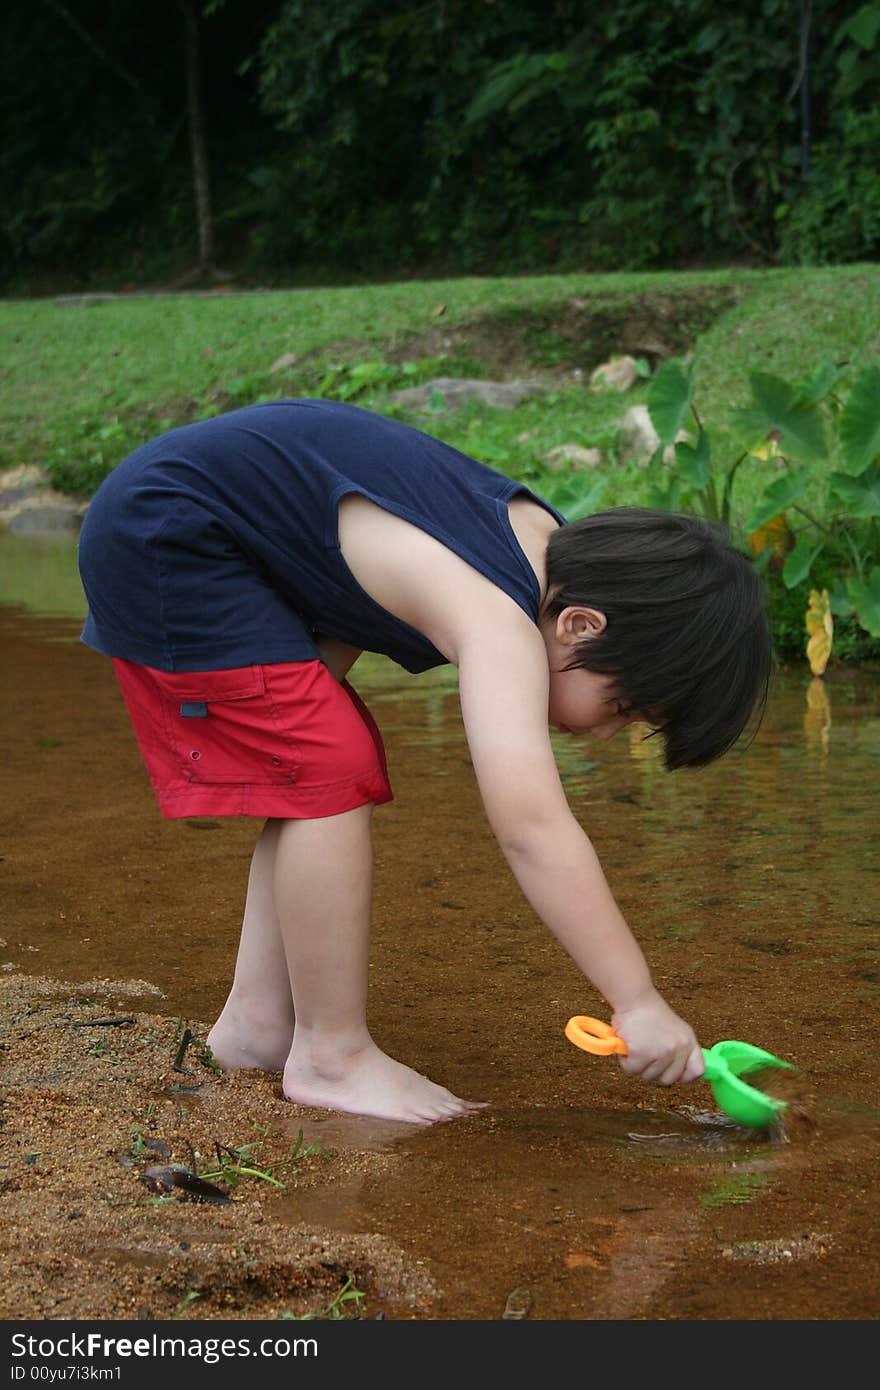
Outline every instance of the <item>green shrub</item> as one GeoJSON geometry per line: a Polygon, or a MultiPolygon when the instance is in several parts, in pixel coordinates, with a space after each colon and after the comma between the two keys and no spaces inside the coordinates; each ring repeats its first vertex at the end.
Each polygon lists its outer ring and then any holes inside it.
{"type": "Polygon", "coordinates": [[[781,208],[780,256],[785,263],[816,264],[835,264],[872,259],[880,253],[880,167],[876,158],[880,143],[880,109],[864,112],[846,111],[838,137],[816,147],[813,164],[802,195],[795,203],[781,208]]]}

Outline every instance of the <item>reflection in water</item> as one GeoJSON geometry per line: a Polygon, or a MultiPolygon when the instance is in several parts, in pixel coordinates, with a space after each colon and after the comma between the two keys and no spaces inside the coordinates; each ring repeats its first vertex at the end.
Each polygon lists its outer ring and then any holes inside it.
{"type": "Polygon", "coordinates": [[[820,677],[813,677],[806,691],[806,708],[804,716],[804,727],[807,751],[812,755],[828,756],[830,744],[831,714],[831,704],[826,682],[820,677]]]}
{"type": "Polygon", "coordinates": [[[708,1209],[727,1205],[732,1203],[739,1204],[753,1201],[767,1185],[769,1181],[769,1174],[758,1172],[736,1170],[720,1181],[715,1183],[706,1191],[700,1194],[700,1203],[708,1209]]]}
{"type": "Polygon", "coordinates": [[[0,535],[0,602],[9,605],[20,605],[33,613],[50,614],[81,619],[85,618],[86,606],[78,575],[76,541],[69,538],[35,536],[25,537],[2,531],[0,535]]]}

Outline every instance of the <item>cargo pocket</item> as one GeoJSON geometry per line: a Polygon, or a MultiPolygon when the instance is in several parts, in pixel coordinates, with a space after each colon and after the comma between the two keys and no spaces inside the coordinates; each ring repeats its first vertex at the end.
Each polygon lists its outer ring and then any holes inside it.
{"type": "Polygon", "coordinates": [[[194,673],[161,673],[161,685],[168,719],[182,777],[191,784],[280,786],[295,783],[301,760],[298,747],[284,728],[271,695],[267,691],[262,666],[194,673]]]}

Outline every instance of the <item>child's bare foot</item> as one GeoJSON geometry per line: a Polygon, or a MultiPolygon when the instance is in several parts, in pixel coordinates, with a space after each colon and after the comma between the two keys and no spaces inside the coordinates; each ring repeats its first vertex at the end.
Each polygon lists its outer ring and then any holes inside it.
{"type": "Polygon", "coordinates": [[[463,1100],[412,1069],[385,1054],[370,1040],[365,1046],[356,1052],[337,1056],[331,1061],[324,1052],[320,1065],[295,1043],[284,1071],[283,1092],[287,1099],[300,1104],[394,1120],[425,1124],[451,1119],[481,1108],[486,1103],[463,1100]]]}
{"type": "Polygon", "coordinates": [[[265,1017],[246,1017],[244,1012],[228,1002],[221,1015],[208,1034],[207,1041],[215,1060],[222,1070],[257,1069],[282,1072],[290,1052],[293,1034],[293,1021],[277,1020],[274,1024],[265,1017]]]}

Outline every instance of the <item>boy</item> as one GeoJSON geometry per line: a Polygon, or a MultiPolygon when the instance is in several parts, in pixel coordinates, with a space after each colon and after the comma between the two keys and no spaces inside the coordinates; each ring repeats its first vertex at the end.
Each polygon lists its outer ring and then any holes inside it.
{"type": "Polygon", "coordinates": [[[249,815],[266,819],[252,859],[234,982],[208,1040],[220,1067],[282,1069],[284,1095],[301,1104],[421,1123],[453,1118],[476,1107],[378,1050],[367,1029],[372,810],[391,796],[379,732],[345,677],[363,649],[384,653],[413,673],[450,661],[458,667],[462,713],[472,761],[490,826],[527,900],[611,1007],[613,1027],[629,1044],[623,1070],[664,1085],[697,1080],[704,1068],[696,1037],[654,989],[646,960],[617,907],[592,846],[567,806],[547,729],[606,740],[635,720],[652,722],[664,739],[668,768],[705,764],[732,746],[765,694],[771,656],[761,588],[751,564],[719,530],[693,518],[633,509],[606,512],[571,524],[529,490],[413,428],[356,407],[316,399],[259,404],[172,431],[137,450],[106,479],[90,505],[80,536],[80,570],[90,608],[82,640],[112,658],[161,810],[166,817],[249,815]]]}

